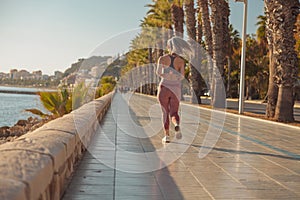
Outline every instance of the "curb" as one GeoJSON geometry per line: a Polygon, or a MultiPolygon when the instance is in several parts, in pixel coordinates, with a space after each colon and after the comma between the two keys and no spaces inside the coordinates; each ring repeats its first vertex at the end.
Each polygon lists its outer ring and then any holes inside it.
{"type": "MultiPolygon", "coordinates": [[[[297,129],[300,129],[300,127],[283,123],[279,122],[272,121],[264,119],[256,118],[257,117],[252,117],[244,115],[237,114],[233,113],[225,112],[226,115],[231,115],[233,116],[246,118],[256,120],[273,124],[284,126],[297,129]]],[[[201,107],[198,105],[192,104],[182,101],[179,103],[184,104],[190,106],[192,106],[201,109],[208,110],[212,111],[212,110],[216,112],[222,112],[224,111],[220,111],[213,109],[205,108],[201,107]]],[[[137,93],[136,94],[153,98],[157,98],[156,96],[148,95],[137,93]]],[[[300,105],[296,105],[299,106],[300,109],[300,105]]],[[[260,104],[262,103],[257,103],[260,104]]]]}

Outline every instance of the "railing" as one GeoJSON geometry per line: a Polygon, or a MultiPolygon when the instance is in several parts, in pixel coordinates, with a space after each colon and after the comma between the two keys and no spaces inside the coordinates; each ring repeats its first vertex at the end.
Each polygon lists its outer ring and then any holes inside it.
{"type": "Polygon", "coordinates": [[[71,113],[50,122],[32,132],[26,134],[14,141],[6,143],[0,146],[0,200],[16,200],[20,199],[33,200],[51,200],[60,199],[65,189],[67,179],[73,171],[73,166],[79,159],[92,139],[95,132],[99,126],[99,122],[105,114],[110,105],[114,93],[110,93],[79,108],[71,113]]]}

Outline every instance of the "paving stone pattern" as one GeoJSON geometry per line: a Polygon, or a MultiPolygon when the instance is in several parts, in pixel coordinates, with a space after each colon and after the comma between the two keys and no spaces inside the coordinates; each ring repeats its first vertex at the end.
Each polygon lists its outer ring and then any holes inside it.
{"type": "Polygon", "coordinates": [[[63,198],[64,200],[99,199],[146,200],[163,199],[167,200],[196,199],[300,199],[300,129],[272,122],[269,122],[231,114],[224,114],[195,106],[182,103],[180,108],[182,139],[178,141],[174,136],[174,129],[172,125],[171,138],[171,143],[164,145],[161,141],[163,135],[160,109],[155,98],[129,93],[121,94],[117,92],[110,109],[102,122],[101,126],[79,165],[63,198]]]}

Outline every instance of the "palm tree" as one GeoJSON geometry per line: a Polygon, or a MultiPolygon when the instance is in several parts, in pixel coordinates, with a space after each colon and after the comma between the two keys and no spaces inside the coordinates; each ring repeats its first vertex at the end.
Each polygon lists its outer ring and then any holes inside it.
{"type": "Polygon", "coordinates": [[[278,94],[278,90],[277,86],[274,81],[275,69],[274,61],[273,56],[273,47],[274,39],[273,32],[274,28],[272,27],[274,23],[274,18],[272,14],[272,9],[274,9],[271,4],[267,4],[265,1],[266,24],[266,36],[268,44],[269,54],[269,80],[267,96],[267,100],[266,115],[268,118],[272,118],[275,116],[275,112],[278,94]]]}
{"type": "MultiPolygon", "coordinates": [[[[196,20],[195,15],[194,0],[185,0],[184,3],[185,12],[186,20],[187,33],[190,41],[190,44],[195,44],[196,38],[196,20]]],[[[198,70],[196,69],[200,67],[201,66],[193,66],[192,63],[196,63],[192,61],[189,65],[190,67],[190,74],[189,79],[191,91],[191,103],[193,103],[200,104],[201,102],[201,97],[200,99],[201,94],[200,75],[198,70]]],[[[199,59],[197,53],[194,58],[191,59],[199,59]]],[[[197,50],[197,47],[193,47],[193,49],[197,50]]],[[[199,63],[201,62],[196,62],[199,63]]]]}
{"type": "Polygon", "coordinates": [[[212,63],[213,52],[212,33],[211,24],[209,12],[208,0],[198,0],[197,3],[199,8],[198,12],[198,16],[201,16],[202,32],[203,32],[205,48],[206,49],[207,67],[207,74],[201,74],[205,76],[206,82],[208,88],[212,89],[212,74],[213,70],[212,63]]]}
{"type": "Polygon", "coordinates": [[[59,117],[72,111],[72,100],[71,95],[67,88],[66,87],[62,87],[58,92],[40,92],[39,95],[42,103],[44,107],[52,113],[55,117],[59,117]]]}
{"type": "Polygon", "coordinates": [[[197,16],[196,23],[197,23],[196,28],[196,40],[202,47],[203,43],[203,38],[202,40],[203,34],[203,30],[202,15],[200,11],[199,2],[199,0],[197,0],[197,4],[196,15],[197,16]]]}
{"type": "Polygon", "coordinates": [[[233,27],[231,23],[229,26],[230,44],[229,50],[228,53],[228,58],[227,75],[228,73],[227,80],[227,88],[226,90],[227,96],[231,96],[230,92],[231,84],[231,69],[232,59],[234,52],[241,48],[240,41],[242,40],[240,39],[239,32],[235,29],[233,27]]]}
{"type": "Polygon", "coordinates": [[[261,49],[261,44],[259,44],[255,37],[255,35],[248,35],[246,41],[247,52],[246,53],[247,57],[246,64],[247,67],[245,72],[246,76],[246,80],[248,80],[248,82],[246,85],[247,92],[246,93],[246,99],[254,97],[254,98],[258,98],[258,95],[265,94],[266,89],[266,85],[262,84],[258,84],[258,78],[265,75],[268,70],[268,61],[266,55],[264,55],[264,53],[261,49]]]}
{"type": "Polygon", "coordinates": [[[199,15],[201,16],[202,24],[202,28],[203,34],[205,38],[205,43],[206,51],[207,51],[209,56],[212,58],[213,54],[212,47],[212,35],[210,19],[209,14],[208,0],[198,0],[199,12],[198,16],[199,15]]]}
{"type": "MultiPolygon", "coordinates": [[[[156,82],[158,81],[156,76],[154,76],[155,66],[151,63],[163,54],[163,49],[166,45],[167,39],[172,36],[172,28],[171,7],[171,3],[167,0],[158,0],[153,2],[155,3],[146,5],[151,9],[147,13],[147,15],[142,22],[141,26],[142,28],[142,32],[140,36],[143,40],[143,45],[149,44],[148,51],[148,59],[151,66],[145,69],[149,75],[148,80],[149,83],[156,82]]],[[[148,93],[154,93],[156,86],[155,84],[148,84],[146,90],[151,92],[148,93]]]]}
{"type": "Polygon", "coordinates": [[[173,0],[172,4],[171,5],[171,11],[172,21],[174,25],[175,35],[176,36],[182,37],[183,35],[184,14],[183,7],[183,0],[173,0]]]}
{"type": "MultiPolygon", "coordinates": [[[[247,66],[249,77],[250,79],[257,80],[255,81],[251,81],[249,86],[247,87],[253,87],[257,83],[255,87],[259,96],[259,98],[263,98],[266,99],[267,97],[267,92],[266,88],[268,87],[268,82],[264,81],[264,79],[267,79],[268,71],[271,71],[268,69],[268,65],[270,61],[269,59],[268,50],[267,44],[268,44],[266,35],[267,25],[266,27],[267,18],[265,15],[261,15],[257,17],[258,22],[257,20],[256,26],[258,26],[256,33],[256,38],[255,40],[254,35],[248,37],[247,39],[248,43],[247,50],[247,66]]],[[[246,73],[247,75],[247,70],[246,73]]]]}
{"type": "Polygon", "coordinates": [[[258,21],[256,24],[258,27],[256,32],[256,36],[258,44],[259,44],[260,54],[264,56],[262,57],[267,57],[268,52],[267,43],[268,45],[266,34],[266,23],[267,19],[266,16],[262,15],[261,15],[257,17],[258,21]]]}
{"type": "Polygon", "coordinates": [[[91,87],[87,87],[84,81],[77,83],[72,92],[70,95],[71,100],[72,104],[72,110],[74,110],[80,107],[84,104],[94,99],[94,92],[95,92],[91,87]]]}
{"type": "MultiPolygon", "coordinates": [[[[51,117],[55,118],[60,117],[71,112],[71,111],[76,109],[93,99],[93,95],[88,93],[92,93],[94,91],[90,91],[89,89],[90,88],[85,86],[84,82],[81,82],[76,85],[72,92],[70,90],[67,86],[61,86],[58,90],[57,92],[39,92],[38,94],[43,105],[46,109],[52,113],[51,117]]],[[[40,116],[41,117],[48,117],[51,115],[46,114],[41,111],[37,109],[28,109],[25,111],[27,111],[40,116]]]]}
{"type": "Polygon", "coordinates": [[[171,34],[168,33],[170,33],[172,29],[172,22],[171,7],[171,3],[167,0],[157,0],[156,2],[155,0],[153,5],[149,4],[146,6],[150,8],[150,9],[147,13],[147,15],[144,19],[141,26],[144,27],[146,27],[165,28],[168,30],[165,34],[169,34],[169,35],[165,36],[163,36],[163,41],[162,39],[163,44],[161,45],[165,45],[167,39],[164,37],[171,37],[171,34]]]}
{"type": "Polygon", "coordinates": [[[195,15],[194,0],[184,0],[184,9],[185,13],[184,13],[186,17],[186,24],[188,37],[191,39],[196,40],[196,20],[195,15]]]}
{"type": "MultiPolygon", "coordinates": [[[[300,4],[298,0],[288,0],[290,1],[282,0],[269,0],[264,2],[265,4],[268,18],[267,23],[268,32],[267,36],[270,49],[272,58],[271,59],[271,66],[274,70],[271,78],[273,78],[272,82],[274,83],[278,89],[278,95],[276,105],[274,118],[279,121],[294,121],[293,110],[294,103],[293,94],[293,88],[296,82],[297,78],[297,74],[298,60],[297,55],[295,51],[295,45],[296,43],[294,35],[295,24],[299,13],[300,4]]],[[[270,96],[268,96],[268,105],[269,101],[270,96]]],[[[271,71],[270,74],[271,77],[271,71]]]]}
{"type": "Polygon", "coordinates": [[[266,46],[267,42],[266,33],[266,23],[267,17],[263,15],[260,15],[257,17],[258,21],[256,24],[256,26],[258,26],[256,33],[258,43],[264,45],[262,46],[266,46]]]}
{"type": "Polygon", "coordinates": [[[153,27],[163,27],[171,29],[172,28],[171,9],[171,5],[168,0],[158,0],[153,2],[155,3],[145,5],[151,9],[147,12],[147,16],[143,19],[147,19],[149,20],[145,23],[153,27]]]}
{"type": "Polygon", "coordinates": [[[225,108],[225,101],[223,101],[223,97],[225,97],[225,90],[223,81],[224,73],[224,68],[226,61],[226,48],[228,49],[228,28],[229,7],[227,2],[224,0],[210,0],[211,14],[211,22],[213,26],[212,28],[213,50],[213,75],[212,86],[213,90],[212,101],[212,106],[217,107],[225,108]]]}

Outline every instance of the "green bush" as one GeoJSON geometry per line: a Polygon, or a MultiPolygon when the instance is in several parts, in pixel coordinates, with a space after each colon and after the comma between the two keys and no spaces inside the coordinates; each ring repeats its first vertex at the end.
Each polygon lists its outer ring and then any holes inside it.
{"type": "Polygon", "coordinates": [[[107,94],[114,90],[115,86],[116,86],[116,82],[113,76],[104,76],[100,81],[100,85],[97,89],[96,91],[95,98],[98,98],[107,94]]]}

